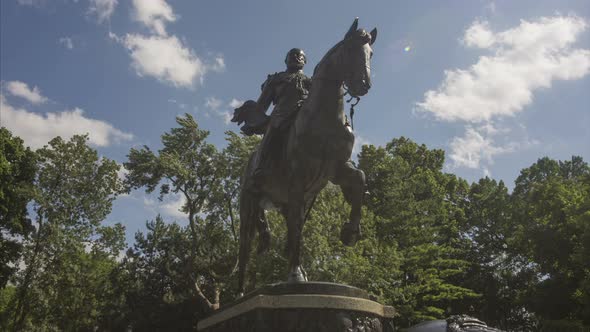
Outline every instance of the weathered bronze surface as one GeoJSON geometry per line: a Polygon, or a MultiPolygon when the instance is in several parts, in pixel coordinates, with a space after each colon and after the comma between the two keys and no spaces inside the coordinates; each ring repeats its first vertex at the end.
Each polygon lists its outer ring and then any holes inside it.
{"type": "Polygon", "coordinates": [[[250,251],[250,244],[257,230],[259,234],[259,252],[266,250],[270,242],[270,234],[264,212],[266,208],[276,207],[286,219],[288,230],[288,240],[289,282],[306,281],[300,262],[301,236],[306,216],[320,190],[324,188],[328,181],[340,186],[346,199],[351,205],[350,220],[343,225],[340,239],[347,245],[354,245],[360,236],[361,206],[365,189],[365,177],[363,172],[355,167],[350,160],[354,143],[354,134],[346,119],[343,106],[343,96],[347,93],[354,97],[364,96],[371,89],[370,60],[373,52],[371,46],[375,41],[377,34],[376,28],[369,33],[363,29],[358,29],[358,19],[355,20],[343,39],[330,49],[316,67],[311,81],[301,72],[306,61],[303,51],[292,49],[286,56],[287,71],[269,76],[263,86],[261,95],[257,102],[249,101],[235,111],[233,122],[244,123],[243,131],[247,134],[266,132],[261,145],[251,156],[243,176],[240,206],[239,288],[243,293],[245,286],[245,271],[250,251]],[[276,104],[269,121],[264,114],[271,102],[276,104]]]}
{"type": "Polygon", "coordinates": [[[395,311],[392,307],[384,306],[371,300],[364,291],[354,287],[330,283],[313,282],[303,283],[281,283],[267,286],[257,290],[222,308],[209,317],[200,321],[198,327],[198,331],[209,332],[252,331],[262,332],[271,331],[295,331],[346,332],[353,331],[376,332],[393,331],[391,320],[395,316],[395,311]]]}
{"type": "Polygon", "coordinates": [[[370,300],[373,300],[366,291],[355,287],[341,284],[326,282],[308,281],[310,282],[298,283],[294,283],[284,282],[268,285],[257,289],[234,301],[229,305],[234,305],[245,301],[260,294],[270,295],[316,294],[344,296],[370,300]]]}
{"type": "Polygon", "coordinates": [[[383,320],[375,316],[352,312],[344,312],[339,310],[329,309],[266,309],[255,309],[243,315],[239,316],[233,318],[211,327],[197,330],[200,332],[232,332],[236,331],[245,332],[323,332],[394,332],[393,327],[389,321],[384,322],[383,320]]]}

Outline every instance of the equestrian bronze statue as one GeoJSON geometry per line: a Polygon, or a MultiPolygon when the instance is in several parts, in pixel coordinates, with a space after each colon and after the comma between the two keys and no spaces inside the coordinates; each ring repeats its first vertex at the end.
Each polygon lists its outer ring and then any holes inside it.
{"type": "Polygon", "coordinates": [[[302,240],[302,231],[307,214],[317,194],[330,182],[340,186],[347,201],[351,206],[350,220],[342,225],[341,240],[345,245],[354,245],[360,237],[361,207],[365,190],[365,175],[350,162],[355,137],[344,113],[344,94],[358,98],[366,94],[371,87],[370,60],[373,52],[371,46],[375,41],[377,34],[376,28],[369,33],[363,29],[358,29],[358,19],[355,20],[345,37],[327,52],[315,68],[311,81],[301,72],[306,61],[304,51],[292,49],[285,60],[288,70],[270,76],[262,87],[262,92],[258,101],[248,101],[235,111],[232,121],[245,124],[241,130],[246,134],[265,134],[263,141],[251,156],[243,174],[240,202],[240,242],[238,268],[239,290],[243,293],[245,286],[245,273],[253,238],[258,231],[259,237],[258,252],[264,252],[270,246],[270,232],[265,216],[265,209],[277,208],[285,218],[287,224],[288,282],[307,281],[301,268],[300,255],[302,240]],[[275,105],[270,117],[264,113],[272,101],[275,105]]]}

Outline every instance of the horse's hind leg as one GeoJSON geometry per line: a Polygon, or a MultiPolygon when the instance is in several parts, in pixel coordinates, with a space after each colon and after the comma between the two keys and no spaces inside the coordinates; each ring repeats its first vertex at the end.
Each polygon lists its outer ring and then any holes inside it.
{"type": "Polygon", "coordinates": [[[306,277],[302,271],[300,259],[301,253],[302,231],[305,218],[305,212],[304,191],[303,184],[300,177],[294,176],[289,189],[287,213],[286,217],[287,227],[289,267],[288,282],[299,282],[306,281],[306,277]]]}
{"type": "Polygon", "coordinates": [[[365,175],[363,171],[356,168],[350,160],[341,166],[332,182],[340,186],[344,196],[347,201],[351,206],[350,221],[343,225],[341,233],[341,240],[346,245],[354,245],[360,237],[360,230],[361,210],[365,188],[365,175]]]}
{"type": "Polygon", "coordinates": [[[239,248],[238,271],[238,295],[243,296],[245,289],[245,280],[246,268],[249,260],[252,240],[257,227],[260,229],[260,214],[264,215],[264,211],[258,206],[258,201],[257,196],[247,191],[242,191],[240,199],[240,239],[239,248]]]}

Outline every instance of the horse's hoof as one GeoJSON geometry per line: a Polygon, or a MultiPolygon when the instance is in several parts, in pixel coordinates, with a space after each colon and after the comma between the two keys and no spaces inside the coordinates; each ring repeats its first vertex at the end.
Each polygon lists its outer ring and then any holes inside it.
{"type": "Polygon", "coordinates": [[[242,291],[243,292],[238,292],[238,293],[236,298],[239,299],[243,297],[244,296],[244,292],[242,291]]]}
{"type": "Polygon", "coordinates": [[[289,283],[293,283],[306,282],[307,280],[306,276],[298,266],[295,270],[290,272],[288,276],[287,282],[289,283]]]}
{"type": "Polygon", "coordinates": [[[257,252],[258,254],[262,254],[268,251],[270,247],[271,240],[271,236],[269,231],[265,231],[259,234],[259,240],[257,248],[257,252]]]}
{"type": "Polygon", "coordinates": [[[346,222],[342,227],[340,237],[343,244],[347,246],[352,246],[356,244],[356,243],[360,238],[361,234],[360,229],[360,225],[354,225],[350,222],[346,222]]]}

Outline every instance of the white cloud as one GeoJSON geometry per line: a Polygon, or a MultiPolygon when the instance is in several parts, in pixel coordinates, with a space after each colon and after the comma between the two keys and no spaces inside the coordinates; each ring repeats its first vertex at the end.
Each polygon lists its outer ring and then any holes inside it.
{"type": "Polygon", "coordinates": [[[118,163],[119,167],[119,169],[117,172],[118,178],[123,181],[129,173],[129,170],[125,168],[124,164],[122,164],[118,163]]]}
{"type": "Polygon", "coordinates": [[[224,112],[220,112],[219,114],[222,118],[224,122],[225,125],[229,125],[231,122],[232,117],[233,119],[233,115],[228,111],[222,111],[224,112]]]}
{"type": "Polygon", "coordinates": [[[221,107],[223,103],[221,100],[214,97],[207,97],[205,102],[205,106],[210,109],[213,110],[217,110],[221,107]]]}
{"type": "Polygon", "coordinates": [[[146,35],[134,34],[128,34],[121,37],[109,31],[109,38],[125,46],[130,53],[132,60],[132,65],[139,76],[152,76],[164,82],[172,83],[176,87],[182,87],[193,88],[195,80],[202,84],[205,74],[209,71],[220,72],[225,70],[225,62],[223,56],[217,55],[212,62],[203,60],[183,41],[173,34],[169,36],[166,30],[166,23],[175,22],[177,18],[171,6],[164,0],[133,0],[133,19],[149,28],[150,34],[146,35]]]}
{"type": "Polygon", "coordinates": [[[124,44],[124,38],[119,37],[119,36],[114,33],[110,31],[109,30],[108,36],[109,38],[118,43],[124,44]]]}
{"type": "Polygon", "coordinates": [[[167,36],[166,27],[166,22],[175,22],[176,17],[172,9],[169,4],[167,4],[165,0],[133,0],[134,10],[134,19],[142,23],[155,33],[161,36],[167,36]]]}
{"type": "Polygon", "coordinates": [[[499,33],[492,32],[486,22],[475,22],[467,30],[463,39],[465,45],[494,51],[492,55],[480,57],[476,64],[467,69],[446,70],[444,80],[436,91],[432,90],[426,92],[423,101],[417,104],[419,110],[433,114],[438,120],[449,121],[464,121],[474,123],[488,121],[494,118],[513,116],[533,101],[533,92],[540,88],[549,88],[553,80],[572,80],[581,78],[590,72],[590,50],[582,49],[572,49],[572,45],[588,26],[582,18],[567,16],[544,17],[532,22],[522,20],[519,26],[499,33]]]}
{"type": "Polygon", "coordinates": [[[188,215],[180,211],[185,202],[185,198],[179,194],[171,194],[165,198],[165,202],[160,202],[146,196],[143,197],[144,206],[155,214],[160,214],[180,219],[185,219],[188,215]]]}
{"type": "Polygon", "coordinates": [[[26,83],[19,81],[11,81],[6,84],[6,88],[11,95],[26,99],[26,100],[35,105],[41,104],[47,102],[48,99],[42,95],[38,87],[35,86],[31,89],[26,83]]]}
{"type": "Polygon", "coordinates": [[[89,140],[91,144],[98,146],[107,146],[117,141],[132,139],[133,135],[115,128],[110,124],[106,122],[85,117],[82,110],[78,108],[72,110],[55,113],[48,113],[42,115],[28,111],[24,109],[17,109],[8,104],[4,96],[0,94],[0,108],[2,111],[2,125],[11,130],[13,134],[22,138],[28,146],[35,148],[39,148],[45,145],[50,140],[57,136],[67,139],[75,134],[89,134],[89,140]]]}
{"type": "MultiPolygon", "coordinates": [[[[118,3],[118,0],[90,0],[90,6],[88,10],[88,13],[96,16],[99,23],[109,20],[113,13],[118,3]]],[[[144,2],[149,2],[148,0],[144,2]]]]}
{"type": "Polygon", "coordinates": [[[65,47],[70,50],[74,48],[74,45],[72,39],[68,37],[61,37],[58,42],[65,47]]]}
{"type": "Polygon", "coordinates": [[[514,152],[523,149],[539,144],[537,140],[532,140],[527,137],[519,141],[510,141],[501,146],[494,141],[496,137],[507,134],[511,131],[505,128],[499,129],[489,123],[476,127],[467,126],[463,137],[454,137],[450,144],[451,151],[449,155],[454,167],[464,167],[476,169],[482,167],[485,175],[489,176],[490,172],[487,166],[493,164],[493,158],[498,155],[514,152]]]}
{"type": "Polygon", "coordinates": [[[467,127],[464,137],[456,137],[451,141],[450,146],[451,150],[450,157],[455,167],[479,168],[482,160],[492,163],[492,158],[496,155],[513,151],[513,147],[502,147],[494,146],[494,142],[489,136],[485,137],[478,131],[471,127],[467,127]]]}
{"type": "Polygon", "coordinates": [[[493,32],[489,30],[489,25],[487,22],[483,22],[475,21],[466,31],[463,40],[462,40],[466,46],[472,47],[487,48],[491,47],[495,42],[496,38],[493,32]]]}
{"type": "MultiPolygon", "coordinates": [[[[124,164],[120,163],[117,163],[119,167],[119,169],[117,172],[118,179],[121,181],[124,181],[126,177],[129,173],[129,170],[125,168],[124,164]]],[[[121,198],[126,197],[130,197],[130,194],[125,192],[118,194],[118,197],[121,198]]]]}
{"type": "Polygon", "coordinates": [[[180,218],[187,218],[187,214],[183,212],[181,212],[182,207],[185,203],[185,198],[181,195],[175,195],[177,196],[173,197],[167,202],[161,205],[161,210],[166,214],[173,217],[180,218]]]}
{"type": "Polygon", "coordinates": [[[175,99],[168,99],[168,101],[169,103],[177,105],[180,109],[185,110],[188,106],[187,104],[179,102],[175,99]]]}
{"type": "MultiPolygon", "coordinates": [[[[223,107],[225,103],[221,100],[215,97],[207,97],[205,101],[205,107],[213,111],[217,116],[223,120],[224,124],[229,125],[233,116],[233,112],[229,111],[223,107]]],[[[232,99],[227,105],[233,107],[232,105],[236,105],[241,106],[242,102],[236,99],[232,99]]],[[[205,113],[205,117],[209,117],[209,113],[205,113]]]]}
{"type": "Polygon", "coordinates": [[[233,109],[240,107],[244,102],[244,101],[233,98],[232,99],[229,104],[229,106],[233,109]]]}
{"type": "Polygon", "coordinates": [[[186,87],[192,87],[195,80],[202,81],[204,75],[207,69],[201,60],[195,55],[191,49],[186,46],[175,36],[166,37],[158,36],[145,36],[134,34],[127,34],[123,39],[111,33],[110,37],[122,43],[128,50],[132,59],[132,65],[136,72],[140,76],[151,76],[163,81],[171,83],[175,86],[186,87]]]}
{"type": "Polygon", "coordinates": [[[222,72],[224,71],[226,67],[224,59],[222,56],[218,56],[216,57],[215,57],[213,65],[211,65],[211,70],[218,72],[222,72]]]}
{"type": "Polygon", "coordinates": [[[454,167],[478,168],[483,167],[484,173],[490,174],[487,166],[492,164],[495,156],[516,151],[538,143],[527,138],[520,142],[514,141],[499,146],[494,139],[509,132],[508,128],[495,126],[494,121],[508,119],[521,112],[533,101],[534,92],[542,88],[549,88],[554,80],[573,80],[582,78],[590,72],[590,50],[573,48],[573,44],[577,41],[580,34],[587,28],[587,24],[583,19],[572,16],[558,16],[554,17],[543,17],[531,22],[522,19],[518,26],[501,32],[494,32],[486,21],[475,21],[465,32],[461,41],[464,46],[486,50],[491,54],[481,56],[475,64],[466,69],[454,69],[445,71],[444,80],[436,90],[427,91],[422,102],[417,103],[417,110],[433,115],[436,120],[451,122],[462,122],[466,124],[464,137],[453,137],[450,143],[450,158],[454,167]]]}

